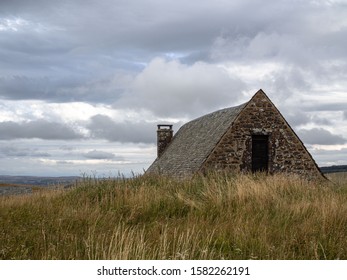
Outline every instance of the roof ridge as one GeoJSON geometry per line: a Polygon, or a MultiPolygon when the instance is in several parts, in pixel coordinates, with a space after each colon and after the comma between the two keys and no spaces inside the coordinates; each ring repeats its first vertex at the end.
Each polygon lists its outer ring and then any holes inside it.
{"type": "Polygon", "coordinates": [[[190,123],[192,123],[196,121],[198,121],[204,118],[207,118],[213,115],[214,114],[221,113],[222,111],[226,111],[238,109],[246,105],[249,101],[246,102],[235,106],[230,107],[226,107],[206,114],[196,118],[189,121],[182,126],[184,126],[190,123]]]}

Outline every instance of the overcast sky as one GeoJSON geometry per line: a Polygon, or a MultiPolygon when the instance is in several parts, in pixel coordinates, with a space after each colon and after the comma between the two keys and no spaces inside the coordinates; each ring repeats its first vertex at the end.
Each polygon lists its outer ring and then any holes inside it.
{"type": "Polygon", "coordinates": [[[347,164],[347,0],[190,0],[145,0],[141,1],[127,0],[0,0],[0,175],[40,175],[47,176],[93,174],[108,176],[143,172],[156,157],[156,123],[161,122],[173,123],[175,131],[186,121],[218,109],[245,103],[260,87],[265,91],[303,141],[319,165],[347,164]]]}

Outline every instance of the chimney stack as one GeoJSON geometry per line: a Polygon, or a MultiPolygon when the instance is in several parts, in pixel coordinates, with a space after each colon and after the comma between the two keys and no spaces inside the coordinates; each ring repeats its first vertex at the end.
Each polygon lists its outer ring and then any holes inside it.
{"type": "Polygon", "coordinates": [[[168,145],[171,141],[173,136],[173,132],[172,127],[173,125],[164,124],[160,124],[158,125],[157,136],[157,156],[160,157],[168,145]]]}

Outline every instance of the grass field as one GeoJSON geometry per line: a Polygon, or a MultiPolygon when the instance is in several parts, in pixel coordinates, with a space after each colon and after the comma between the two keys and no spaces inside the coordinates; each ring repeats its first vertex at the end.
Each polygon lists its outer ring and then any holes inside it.
{"type": "Polygon", "coordinates": [[[0,197],[0,259],[347,259],[347,173],[329,175],[332,182],[318,183],[306,181],[296,177],[281,175],[272,176],[256,175],[242,175],[232,176],[214,175],[183,181],[178,181],[157,177],[139,177],[131,179],[112,179],[96,180],[92,178],[86,178],[72,189],[63,191],[44,191],[25,196],[0,197]]]}

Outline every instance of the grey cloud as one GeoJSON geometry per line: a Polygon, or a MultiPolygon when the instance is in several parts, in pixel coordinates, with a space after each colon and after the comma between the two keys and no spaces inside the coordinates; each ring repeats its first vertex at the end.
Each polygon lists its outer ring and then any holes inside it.
{"type": "Polygon", "coordinates": [[[11,121],[5,122],[0,122],[0,139],[3,140],[18,139],[22,138],[25,139],[36,138],[48,140],[65,140],[80,139],[84,137],[76,132],[71,128],[63,124],[53,122],[49,122],[44,120],[38,120],[36,121],[32,121],[17,123],[11,121]]]}
{"type": "Polygon", "coordinates": [[[76,147],[67,145],[63,145],[59,147],[60,150],[65,151],[72,151],[76,149],[76,147]]]}
{"type": "MultiPolygon", "coordinates": [[[[92,102],[115,102],[120,94],[129,95],[129,88],[125,86],[111,90],[101,82],[109,79],[116,69],[126,69],[131,72],[138,72],[154,57],[170,54],[178,55],[178,60],[192,65],[198,61],[241,61],[250,63],[261,60],[276,60],[305,69],[315,73],[329,82],[338,70],[330,71],[319,62],[334,59],[345,58],[347,44],[346,27],[341,24],[346,8],[343,4],[333,3],[328,7],[315,1],[297,2],[293,5],[287,1],[262,1],[258,0],[222,1],[164,1],[154,0],[137,2],[129,1],[60,1],[53,4],[48,1],[34,1],[15,0],[0,2],[0,14],[3,18],[11,20],[15,23],[18,18],[24,20],[23,24],[17,23],[18,31],[1,30],[0,42],[0,68],[7,70],[0,71],[0,95],[8,99],[39,99],[60,102],[67,102],[72,100],[92,102]]],[[[290,80],[284,79],[288,72],[272,78],[277,79],[278,89],[282,89],[285,83],[289,87],[302,83],[300,76],[295,74],[299,68],[295,68],[290,80]]],[[[202,91],[197,82],[197,91],[202,91]]],[[[141,88],[135,80],[135,87],[141,88]]],[[[204,76],[199,83],[205,80],[204,76]]]]}
{"type": "Polygon", "coordinates": [[[309,123],[310,121],[310,119],[306,113],[305,115],[305,113],[292,110],[289,110],[291,111],[285,114],[284,114],[286,119],[290,125],[294,127],[297,126],[309,123]]]}
{"type": "Polygon", "coordinates": [[[87,127],[90,131],[92,137],[95,138],[105,139],[111,141],[117,142],[148,143],[154,143],[156,138],[156,128],[155,124],[151,124],[146,122],[133,123],[129,122],[116,122],[109,117],[104,115],[96,115],[91,118],[89,123],[87,127]]]}
{"type": "MultiPolygon", "coordinates": [[[[74,46],[65,36],[61,30],[50,30],[39,32],[34,30],[35,26],[28,25],[25,30],[22,30],[22,26],[18,26],[19,30],[17,31],[6,31],[2,30],[2,35],[0,39],[2,51],[12,55],[11,58],[13,59],[12,63],[17,64],[22,60],[24,66],[29,66],[29,62],[34,62],[41,66],[45,66],[48,62],[53,61],[57,62],[62,55],[69,55],[69,52],[74,46]]],[[[5,62],[10,62],[10,60],[5,58],[5,62]]]]}
{"type": "Polygon", "coordinates": [[[318,103],[314,103],[314,105],[311,101],[310,103],[303,104],[303,108],[306,110],[311,111],[344,111],[347,107],[347,102],[330,102],[318,103]]]}
{"type": "MultiPolygon", "coordinates": [[[[327,12],[327,7],[315,5],[314,1],[298,2],[294,5],[287,1],[267,1],[253,0],[231,1],[188,1],[170,1],[154,0],[137,2],[129,1],[59,1],[53,5],[47,1],[25,1],[21,0],[10,4],[6,1],[1,2],[3,15],[15,14],[25,16],[37,25],[41,23],[52,28],[59,27],[68,34],[66,40],[70,40],[71,44],[77,41],[83,45],[101,48],[122,50],[126,49],[141,50],[154,53],[166,52],[169,50],[177,52],[201,48],[205,49],[221,32],[225,31],[232,37],[239,37],[254,38],[264,30],[266,34],[299,33],[303,35],[301,40],[316,44],[320,42],[320,36],[330,32],[320,31],[326,26],[321,23],[323,18],[335,26],[343,16],[344,5],[336,3],[328,8],[334,13],[327,12]],[[257,11],[255,14],[249,11],[257,11]]],[[[334,35],[330,40],[335,38],[341,41],[340,30],[337,25],[334,35]]],[[[288,44],[280,47],[290,48],[292,40],[287,40],[288,44]]],[[[258,47],[266,49],[261,43],[263,42],[260,37],[258,47]]],[[[279,51],[276,45],[270,51],[279,51]]]]}
{"type": "Polygon", "coordinates": [[[240,19],[239,23],[236,28],[226,29],[215,41],[212,49],[211,56],[216,59],[226,59],[247,61],[251,61],[255,59],[280,59],[291,64],[297,64],[305,68],[309,68],[315,61],[345,57],[345,50],[347,42],[345,34],[347,31],[346,26],[342,23],[347,7],[342,3],[334,3],[330,7],[315,5],[313,1],[297,2],[294,6],[287,1],[267,1],[265,5],[263,1],[246,1],[244,8],[240,12],[240,16],[244,16],[249,10],[257,10],[257,13],[250,14],[250,18],[240,19]],[[329,21],[329,25],[323,23],[322,19],[329,21]]]}
{"type": "Polygon", "coordinates": [[[128,86],[128,82],[131,82],[130,77],[125,74],[120,74],[112,77],[107,77],[100,79],[88,77],[83,77],[73,74],[69,77],[51,78],[53,77],[38,77],[22,76],[0,77],[0,96],[5,99],[20,100],[44,100],[52,102],[65,102],[82,101],[96,103],[109,103],[117,100],[123,90],[128,86]]]}
{"type": "Polygon", "coordinates": [[[300,36],[296,34],[283,34],[276,31],[268,31],[268,33],[261,30],[258,30],[255,35],[241,34],[234,38],[229,35],[220,37],[217,37],[211,50],[211,58],[217,61],[229,60],[236,61],[245,61],[250,62],[258,59],[275,60],[279,61],[282,60],[291,64],[297,64],[301,65],[308,61],[313,62],[311,59],[312,54],[305,51],[305,47],[302,43],[300,36]]]}
{"type": "Polygon", "coordinates": [[[52,155],[46,152],[39,152],[35,151],[37,152],[32,153],[32,156],[37,157],[41,157],[39,158],[46,157],[51,157],[52,155]]]}
{"type": "Polygon", "coordinates": [[[322,125],[327,126],[331,126],[333,125],[333,121],[327,118],[315,116],[314,115],[311,119],[314,124],[322,125]]]}
{"type": "Polygon", "coordinates": [[[64,165],[62,166],[69,165],[73,165],[73,163],[68,161],[62,160],[55,162],[59,165],[64,165]]]}
{"type": "Polygon", "coordinates": [[[0,148],[0,155],[2,155],[6,157],[40,157],[38,158],[47,157],[51,157],[51,154],[48,153],[43,151],[38,151],[38,150],[27,147],[26,148],[13,146],[5,146],[0,148]]]}
{"type": "Polygon", "coordinates": [[[298,131],[298,134],[304,143],[311,144],[328,145],[332,145],[343,144],[347,143],[347,138],[346,140],[343,136],[333,134],[327,130],[320,128],[315,128],[311,129],[302,129],[298,131]]]}
{"type": "Polygon", "coordinates": [[[116,156],[112,153],[101,151],[95,150],[93,150],[88,152],[84,154],[83,153],[83,157],[90,159],[99,159],[112,160],[123,161],[124,159],[123,157],[117,156],[116,156]]]}
{"type": "Polygon", "coordinates": [[[330,119],[322,117],[315,115],[308,114],[307,112],[300,111],[296,108],[291,108],[289,109],[285,108],[283,114],[285,111],[285,117],[291,126],[297,126],[304,125],[310,123],[314,124],[319,125],[331,126],[333,123],[330,119]]]}
{"type": "Polygon", "coordinates": [[[343,114],[344,119],[347,120],[347,111],[344,111],[343,114]]]}
{"type": "Polygon", "coordinates": [[[40,77],[42,78],[31,78],[24,76],[14,76],[12,77],[0,78],[0,96],[7,99],[36,99],[49,100],[52,98],[52,94],[51,90],[56,88],[48,78],[40,77]]]}
{"type": "Polygon", "coordinates": [[[28,148],[20,148],[12,146],[7,146],[0,148],[0,153],[5,156],[8,157],[25,157],[29,155],[30,153],[30,149],[28,148]]]}

